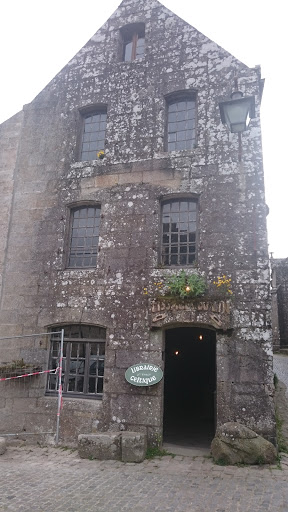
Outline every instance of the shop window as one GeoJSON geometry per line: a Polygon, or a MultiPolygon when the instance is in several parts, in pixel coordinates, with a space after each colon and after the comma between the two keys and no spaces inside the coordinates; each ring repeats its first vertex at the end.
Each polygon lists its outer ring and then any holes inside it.
{"type": "Polygon", "coordinates": [[[96,267],[98,249],[101,206],[95,206],[87,205],[71,209],[71,218],[70,227],[68,268],[79,268],[96,267]]]}
{"type": "Polygon", "coordinates": [[[85,116],[84,121],[83,132],[81,146],[81,160],[86,161],[97,160],[99,151],[104,151],[105,145],[106,124],[107,118],[107,113],[106,109],[100,110],[85,116]]]}
{"type": "Polygon", "coordinates": [[[184,150],[191,150],[195,146],[196,134],[196,118],[195,97],[189,96],[173,96],[173,94],[167,103],[167,151],[184,150]]]}
{"type": "Polygon", "coordinates": [[[132,61],[140,58],[144,56],[145,50],[145,27],[144,23],[138,23],[125,26],[121,30],[123,50],[122,53],[122,61],[132,61]]]}
{"type": "MultiPolygon", "coordinates": [[[[93,398],[102,398],[103,388],[106,332],[105,328],[88,325],[71,325],[67,326],[57,326],[51,330],[50,343],[49,369],[56,370],[59,366],[61,336],[59,332],[63,327],[64,331],[62,386],[63,396],[71,396],[93,398]]],[[[47,394],[56,395],[58,388],[58,374],[48,374],[47,387],[47,394]]]]}
{"type": "Polygon", "coordinates": [[[175,199],[164,201],[162,205],[162,220],[161,263],[166,266],[180,266],[193,265],[196,259],[197,245],[197,201],[193,199],[186,199],[175,199]]]}

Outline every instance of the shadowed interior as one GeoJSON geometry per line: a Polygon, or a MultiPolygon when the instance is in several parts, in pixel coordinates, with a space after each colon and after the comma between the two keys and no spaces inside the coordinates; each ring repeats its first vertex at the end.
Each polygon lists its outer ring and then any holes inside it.
{"type": "Polygon", "coordinates": [[[164,442],[187,446],[208,447],[214,436],[215,424],[214,417],[216,390],[216,336],[214,331],[201,328],[185,328],[170,329],[166,331],[165,366],[164,383],[164,442]]]}

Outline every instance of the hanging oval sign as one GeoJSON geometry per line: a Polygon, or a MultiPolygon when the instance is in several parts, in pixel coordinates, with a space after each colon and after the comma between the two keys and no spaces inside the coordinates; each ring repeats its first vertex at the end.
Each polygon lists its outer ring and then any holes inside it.
{"type": "Polygon", "coordinates": [[[148,363],[140,363],[129,367],[125,373],[125,379],[131,384],[137,386],[150,386],[160,382],[163,376],[163,372],[160,367],[156,365],[148,363]]]}

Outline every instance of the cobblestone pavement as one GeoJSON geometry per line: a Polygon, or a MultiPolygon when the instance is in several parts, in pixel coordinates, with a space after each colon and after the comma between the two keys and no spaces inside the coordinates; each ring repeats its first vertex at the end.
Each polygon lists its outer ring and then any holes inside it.
{"type": "Polygon", "coordinates": [[[76,453],[59,448],[21,447],[9,446],[5,454],[0,457],[0,511],[43,512],[59,511],[64,512],[148,512],[277,512],[288,512],[288,456],[283,456],[280,469],[276,466],[266,467],[246,467],[216,466],[209,458],[197,457],[168,456],[151,460],[138,464],[125,464],[115,461],[81,460],[76,453]]]}
{"type": "MultiPolygon", "coordinates": [[[[43,448],[32,446],[8,446],[6,453],[0,457],[0,511],[27,512],[155,512],[288,512],[288,455],[282,455],[280,466],[245,467],[219,466],[215,465],[210,458],[198,457],[167,456],[137,464],[125,464],[115,461],[91,461],[78,458],[77,452],[60,448],[43,448]]],[[[277,354],[274,357],[274,370],[280,380],[288,386],[288,356],[277,354]]]]}

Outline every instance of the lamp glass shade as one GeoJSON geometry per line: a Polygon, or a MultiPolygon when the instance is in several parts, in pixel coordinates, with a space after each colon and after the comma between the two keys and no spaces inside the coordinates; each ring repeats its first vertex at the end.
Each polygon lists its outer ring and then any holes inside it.
{"type": "Polygon", "coordinates": [[[250,118],[254,116],[255,105],[255,101],[254,97],[241,97],[243,98],[233,99],[219,104],[220,108],[221,119],[223,123],[228,125],[229,129],[232,133],[237,133],[242,132],[248,129],[250,118]]]}

